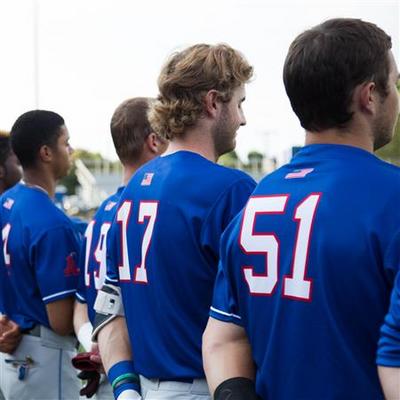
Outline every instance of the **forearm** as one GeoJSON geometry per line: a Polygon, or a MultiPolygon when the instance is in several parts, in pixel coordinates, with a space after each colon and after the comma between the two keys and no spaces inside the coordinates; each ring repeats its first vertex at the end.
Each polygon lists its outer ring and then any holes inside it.
{"type": "Polygon", "coordinates": [[[378,370],[379,376],[386,400],[400,400],[400,368],[392,368],[380,366],[379,365],[378,370]]]}
{"type": "Polygon", "coordinates": [[[121,361],[132,359],[131,351],[128,333],[126,325],[125,318],[119,316],[103,327],[98,334],[98,341],[99,349],[104,368],[106,372],[115,364],[121,361]]]}
{"type": "Polygon", "coordinates": [[[231,378],[240,377],[248,378],[254,380],[255,372],[249,342],[242,328],[214,320],[210,318],[208,325],[203,337],[203,356],[204,368],[211,393],[213,394],[216,388],[224,381],[231,378]],[[232,328],[228,336],[224,331],[225,325],[228,325],[226,330],[232,328]]]}
{"type": "Polygon", "coordinates": [[[53,302],[46,305],[46,309],[51,329],[58,334],[64,336],[71,334],[73,331],[73,319],[74,297],[68,297],[63,299],[57,300],[53,302]]]}
{"type": "Polygon", "coordinates": [[[85,350],[86,351],[91,351],[92,347],[91,335],[93,327],[88,318],[87,305],[79,302],[75,300],[74,309],[73,320],[74,330],[77,337],[79,341],[85,350]]]}

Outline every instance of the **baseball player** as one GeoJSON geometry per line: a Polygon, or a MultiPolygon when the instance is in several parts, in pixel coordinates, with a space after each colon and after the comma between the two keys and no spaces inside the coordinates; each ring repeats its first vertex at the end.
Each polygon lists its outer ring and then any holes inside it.
{"type": "Polygon", "coordinates": [[[68,131],[61,116],[51,111],[34,110],[21,115],[14,124],[11,131],[11,140],[13,149],[23,168],[23,181],[4,193],[0,200],[0,214],[3,248],[2,255],[9,282],[15,295],[13,303],[5,312],[13,319],[17,320],[23,335],[21,342],[13,354],[6,359],[1,380],[1,387],[6,399],[71,399],[78,398],[79,382],[70,361],[75,352],[75,341],[72,336],[72,323],[73,301],[78,281],[79,270],[76,265],[76,259],[79,249],[79,244],[73,224],[65,214],[55,206],[52,200],[57,180],[66,175],[70,166],[71,150],[68,131]]]}
{"type": "MultiPolygon", "coordinates": [[[[1,370],[4,364],[3,360],[7,357],[7,353],[12,353],[21,340],[21,333],[17,323],[4,314],[4,308],[8,306],[2,302],[11,300],[11,296],[9,296],[5,293],[9,290],[9,285],[6,284],[7,281],[5,268],[0,267],[0,353],[0,376],[3,374],[1,370]]],[[[0,194],[17,183],[21,178],[22,174],[21,167],[17,158],[12,150],[8,132],[0,131],[0,194]]],[[[3,399],[2,395],[0,389],[0,398],[3,399]]]]}
{"type": "Polygon", "coordinates": [[[99,291],[95,306],[98,318],[94,335],[99,331],[99,349],[117,399],[140,398],[134,391],[137,386],[133,373],[139,373],[143,399],[210,399],[201,360],[201,338],[206,323],[219,256],[219,242],[221,233],[246,202],[255,185],[254,181],[243,172],[226,168],[215,163],[219,156],[234,149],[237,129],[246,123],[242,106],[245,97],[245,85],[252,75],[252,68],[239,52],[226,45],[212,45],[201,44],[193,46],[173,55],[162,70],[158,81],[160,93],[148,116],[155,130],[171,141],[166,154],[149,162],[137,171],[121,196],[115,218],[109,232],[108,253],[109,270],[103,290],[99,291]],[[133,355],[133,364],[129,361],[131,356],[129,342],[133,355]],[[125,308],[125,319],[120,317],[125,308]]]}
{"type": "Polygon", "coordinates": [[[400,213],[395,211],[400,203],[400,169],[377,158],[372,152],[391,140],[400,107],[396,87],[398,72],[392,53],[390,37],[374,24],[355,19],[331,19],[300,34],[290,46],[283,72],[285,87],[292,106],[306,132],[305,146],[290,162],[262,180],[241,212],[225,232],[221,242],[221,258],[208,325],[204,336],[203,351],[206,375],[215,400],[262,399],[287,400],[353,399],[374,400],[383,398],[374,361],[380,326],[386,311],[394,276],[399,264],[400,232],[400,213]]]}
{"type": "MultiPolygon", "coordinates": [[[[392,293],[389,311],[385,318],[384,323],[381,329],[381,336],[379,342],[377,360],[379,375],[386,399],[393,400],[400,398],[400,271],[396,279],[392,293]]],[[[400,267],[400,255],[399,248],[393,250],[397,252],[398,260],[398,264],[400,267]]]]}
{"type": "MultiPolygon", "coordinates": [[[[80,282],[76,296],[77,301],[75,305],[74,318],[75,331],[84,348],[89,352],[92,346],[91,337],[95,313],[93,308],[97,292],[103,285],[106,273],[106,238],[117,208],[117,204],[124,187],[137,169],[146,162],[166,151],[168,143],[165,139],[153,132],[147,118],[147,113],[149,105],[154,99],[144,98],[134,98],[124,101],[115,111],[111,120],[111,132],[115,148],[123,166],[123,185],[117,191],[102,203],[86,230],[83,245],[81,249],[80,276],[80,282]]],[[[97,399],[113,399],[111,388],[107,381],[98,388],[96,396],[97,399]]],[[[88,387],[82,393],[87,394],[88,387]]]]}

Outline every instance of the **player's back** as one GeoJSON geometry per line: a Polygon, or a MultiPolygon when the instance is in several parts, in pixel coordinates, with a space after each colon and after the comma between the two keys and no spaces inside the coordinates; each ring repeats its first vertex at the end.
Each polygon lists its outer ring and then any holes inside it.
{"type": "MultiPolygon", "coordinates": [[[[77,249],[78,239],[73,224],[65,214],[55,206],[48,195],[43,189],[36,187],[29,187],[21,182],[3,194],[1,198],[0,212],[2,227],[3,251],[3,257],[12,287],[18,299],[18,310],[23,316],[28,325],[40,324],[50,328],[44,303],[54,301],[65,296],[69,292],[75,292],[75,289],[67,288],[60,281],[59,271],[66,265],[55,265],[49,270],[41,269],[44,265],[48,266],[57,259],[56,254],[59,250],[61,255],[65,247],[77,249]],[[56,241],[60,231],[64,231],[65,243],[56,241]]],[[[68,263],[62,276],[67,282],[71,279],[76,281],[77,270],[74,263],[76,254],[72,253],[70,263],[64,257],[63,261],[68,263]],[[69,265],[72,269],[68,270],[69,265]]],[[[75,283],[67,286],[77,287],[75,283]]]]}
{"type": "Polygon", "coordinates": [[[148,163],[135,174],[122,195],[117,216],[120,227],[128,225],[125,250],[124,245],[125,235],[121,235],[123,248],[120,253],[124,258],[118,260],[120,278],[126,312],[126,317],[132,345],[136,371],[149,378],[178,379],[204,377],[201,356],[201,336],[206,325],[219,254],[219,239],[224,228],[243,206],[255,185],[253,180],[242,172],[223,167],[209,161],[196,153],[181,151],[164,157],[160,157],[148,163]]]}
{"type": "Polygon", "coordinates": [[[238,315],[249,336],[258,371],[257,390],[264,398],[301,400],[326,399],[377,399],[382,397],[375,366],[375,355],[380,326],[386,311],[395,268],[398,264],[394,240],[400,226],[400,214],[391,213],[400,202],[400,170],[379,160],[373,155],[354,147],[329,145],[314,145],[305,147],[290,163],[264,179],[256,189],[243,215],[238,216],[227,232],[222,246],[229,248],[221,256],[230,276],[234,277],[231,283],[237,308],[232,310],[238,315]]]}
{"type": "Polygon", "coordinates": [[[80,279],[76,296],[77,300],[87,304],[89,320],[94,323],[95,312],[93,307],[95,302],[98,290],[103,286],[106,274],[107,235],[114,218],[120,196],[124,187],[120,187],[117,192],[108,197],[100,206],[86,228],[82,242],[79,259],[80,275],[80,279]]]}

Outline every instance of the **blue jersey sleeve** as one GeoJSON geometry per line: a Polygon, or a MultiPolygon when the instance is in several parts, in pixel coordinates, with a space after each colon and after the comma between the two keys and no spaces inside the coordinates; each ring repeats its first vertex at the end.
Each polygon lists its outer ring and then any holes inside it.
{"type": "Polygon", "coordinates": [[[79,273],[79,269],[77,265],[77,258],[79,251],[79,243],[74,231],[66,226],[62,226],[53,229],[47,230],[31,248],[31,256],[34,259],[32,263],[36,269],[36,277],[43,302],[47,304],[66,297],[73,296],[77,288],[79,273]]]}
{"type": "Polygon", "coordinates": [[[205,253],[210,257],[213,262],[218,262],[219,258],[219,246],[222,233],[231,221],[241,210],[245,205],[256,185],[255,181],[251,178],[246,176],[245,178],[237,181],[224,191],[215,203],[204,222],[201,233],[201,243],[205,253]]]}
{"type": "Polygon", "coordinates": [[[242,325],[241,317],[239,314],[239,310],[236,302],[232,293],[231,288],[224,270],[223,261],[219,262],[217,277],[215,282],[213,298],[212,305],[210,308],[210,316],[218,320],[225,322],[229,322],[234,323],[238,325],[242,325]]]}
{"type": "Polygon", "coordinates": [[[119,285],[118,263],[119,243],[118,239],[119,231],[119,225],[114,218],[114,220],[108,233],[107,238],[106,270],[107,269],[105,282],[110,284],[119,285]]]}
{"type": "Polygon", "coordinates": [[[81,303],[86,303],[86,296],[85,273],[86,273],[85,269],[86,247],[87,241],[85,237],[83,237],[79,252],[78,261],[78,265],[80,272],[79,274],[77,290],[75,294],[76,300],[80,302],[81,303]]]}
{"type": "Polygon", "coordinates": [[[377,363],[378,365],[390,367],[400,367],[400,271],[396,278],[395,285],[392,292],[390,308],[388,313],[385,318],[384,323],[381,329],[381,336],[378,344],[377,363]]]}
{"type": "Polygon", "coordinates": [[[391,271],[393,273],[393,277],[400,269],[400,229],[395,236],[394,234],[394,236],[389,245],[384,255],[384,265],[386,269],[391,271]]]}

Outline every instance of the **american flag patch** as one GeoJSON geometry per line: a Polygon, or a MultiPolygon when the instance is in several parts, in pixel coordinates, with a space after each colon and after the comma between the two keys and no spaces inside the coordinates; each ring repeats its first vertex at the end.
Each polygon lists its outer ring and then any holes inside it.
{"type": "Polygon", "coordinates": [[[306,168],[302,169],[294,170],[294,171],[287,174],[286,173],[285,179],[290,179],[303,178],[313,171],[314,171],[314,168],[306,168]]]}
{"type": "Polygon", "coordinates": [[[145,174],[142,180],[141,185],[142,186],[147,186],[151,185],[154,174],[155,173],[145,173],[145,174]]]}
{"type": "Polygon", "coordinates": [[[14,200],[10,198],[7,198],[5,202],[3,203],[3,207],[7,209],[11,209],[14,203],[14,200]]]}
{"type": "Polygon", "coordinates": [[[111,201],[110,201],[106,204],[105,208],[105,211],[109,211],[118,203],[111,201]]]}

